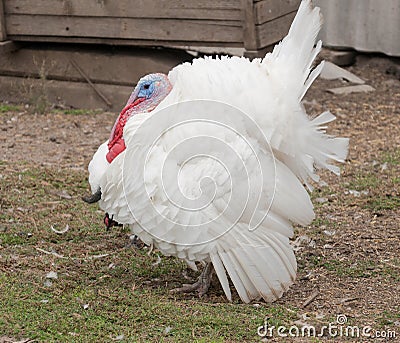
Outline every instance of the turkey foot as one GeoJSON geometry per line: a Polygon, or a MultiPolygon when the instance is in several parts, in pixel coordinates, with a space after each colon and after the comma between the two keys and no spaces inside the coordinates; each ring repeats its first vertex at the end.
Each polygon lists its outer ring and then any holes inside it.
{"type": "Polygon", "coordinates": [[[131,238],[131,241],[130,245],[139,250],[141,250],[147,245],[137,236],[135,234],[133,238],[131,238]]]}
{"type": "Polygon", "coordinates": [[[173,289],[170,291],[173,293],[181,293],[181,292],[185,293],[192,292],[197,290],[199,297],[201,297],[206,294],[210,286],[212,277],[214,272],[213,264],[209,262],[204,269],[198,279],[198,281],[193,284],[183,284],[182,287],[173,289]]]}
{"type": "Polygon", "coordinates": [[[106,227],[106,230],[108,230],[113,227],[121,227],[124,226],[113,219],[114,216],[112,214],[111,218],[108,213],[105,213],[105,217],[104,217],[103,221],[106,227]]]}

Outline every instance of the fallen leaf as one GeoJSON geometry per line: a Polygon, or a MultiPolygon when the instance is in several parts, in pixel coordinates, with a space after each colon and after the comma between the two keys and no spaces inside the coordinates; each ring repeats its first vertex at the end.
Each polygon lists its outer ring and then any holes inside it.
{"type": "Polygon", "coordinates": [[[51,230],[56,233],[58,234],[62,234],[66,233],[69,229],[69,225],[67,224],[63,230],[56,230],[53,226],[52,224],[51,226],[51,230]]]}
{"type": "Polygon", "coordinates": [[[327,92],[332,93],[338,95],[344,95],[352,93],[366,92],[370,92],[375,91],[375,88],[371,87],[373,86],[365,85],[358,85],[354,86],[350,86],[334,88],[327,89],[327,92]]]}
{"type": "Polygon", "coordinates": [[[58,276],[57,272],[51,271],[50,272],[46,274],[46,278],[49,279],[58,279],[58,276]]]}

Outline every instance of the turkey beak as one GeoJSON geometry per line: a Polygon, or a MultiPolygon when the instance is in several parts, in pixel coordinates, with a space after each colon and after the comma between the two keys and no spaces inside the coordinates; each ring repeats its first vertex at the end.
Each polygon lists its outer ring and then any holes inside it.
{"type": "Polygon", "coordinates": [[[137,99],[138,97],[139,89],[136,87],[134,91],[131,94],[125,106],[127,106],[134,103],[137,99]]]}

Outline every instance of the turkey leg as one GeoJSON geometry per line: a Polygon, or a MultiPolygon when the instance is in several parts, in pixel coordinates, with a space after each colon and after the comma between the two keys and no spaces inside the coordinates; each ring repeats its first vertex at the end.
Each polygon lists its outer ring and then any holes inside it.
{"type": "Polygon", "coordinates": [[[201,297],[205,294],[206,294],[210,286],[212,277],[214,273],[214,269],[212,264],[213,263],[209,262],[204,269],[198,279],[198,281],[193,284],[183,284],[182,287],[173,289],[170,291],[173,293],[181,293],[181,292],[185,293],[192,292],[197,290],[199,297],[201,297]]]}

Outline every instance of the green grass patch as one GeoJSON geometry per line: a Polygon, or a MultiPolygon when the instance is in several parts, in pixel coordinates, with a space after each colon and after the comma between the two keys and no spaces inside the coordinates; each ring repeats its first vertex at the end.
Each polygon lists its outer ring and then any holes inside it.
{"type": "Polygon", "coordinates": [[[400,177],[393,177],[392,180],[393,184],[397,184],[400,183],[400,177]]]}
{"type": "MultiPolygon", "coordinates": [[[[37,109],[37,104],[32,104],[32,110],[29,106],[28,110],[35,112],[35,111],[39,113],[44,113],[48,110],[54,113],[58,113],[68,115],[93,115],[97,114],[104,113],[104,110],[100,109],[76,109],[72,108],[66,109],[49,109],[50,106],[48,104],[44,105],[43,104],[39,104],[37,109]]],[[[12,104],[0,103],[0,113],[19,112],[24,110],[24,106],[19,104],[12,104]]]]}
{"type": "Polygon", "coordinates": [[[392,151],[386,152],[383,155],[382,161],[383,163],[387,163],[393,165],[400,165],[400,148],[398,148],[392,151]]]}
{"type": "Polygon", "coordinates": [[[92,115],[97,114],[104,113],[104,110],[100,109],[93,109],[95,110],[89,109],[76,109],[70,108],[72,109],[61,109],[63,110],[57,109],[53,110],[53,112],[57,113],[61,113],[67,115],[92,115]]]}
{"type": "Polygon", "coordinates": [[[375,197],[370,199],[367,204],[367,208],[369,208],[375,211],[388,210],[392,210],[399,209],[400,207],[400,197],[398,196],[378,196],[380,197],[375,197]]]}
{"type": "Polygon", "coordinates": [[[367,173],[360,173],[356,174],[354,178],[349,182],[348,188],[353,190],[360,191],[367,190],[371,190],[379,186],[381,182],[379,178],[376,174],[369,172],[365,172],[367,173]]]}
{"type": "Polygon", "coordinates": [[[380,316],[375,319],[379,327],[394,326],[394,324],[395,322],[400,320],[400,311],[396,312],[387,311],[383,311],[380,316]]]}
{"type": "Polygon", "coordinates": [[[318,217],[316,217],[311,224],[312,227],[318,228],[323,227],[336,228],[338,225],[338,223],[333,221],[326,218],[318,217]]]}
{"type": "Polygon", "coordinates": [[[23,110],[21,105],[17,105],[11,104],[0,103],[0,113],[15,112],[23,110]]]}
{"type": "Polygon", "coordinates": [[[388,265],[379,264],[376,260],[370,260],[350,261],[346,260],[342,261],[335,259],[325,259],[321,257],[317,256],[312,256],[307,260],[316,267],[321,267],[329,271],[334,272],[337,276],[342,277],[363,278],[378,277],[386,277],[391,279],[397,282],[400,281],[400,275],[399,270],[395,268],[388,265]]]}

